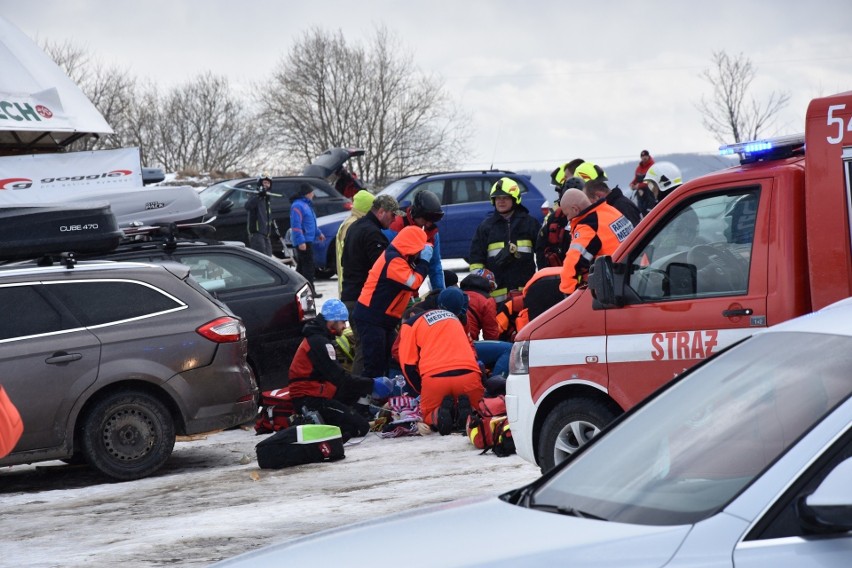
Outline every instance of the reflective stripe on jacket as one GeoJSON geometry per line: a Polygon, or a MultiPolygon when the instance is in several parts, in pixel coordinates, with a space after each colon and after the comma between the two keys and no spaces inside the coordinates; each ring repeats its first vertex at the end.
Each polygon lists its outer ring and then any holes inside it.
{"type": "MultiPolygon", "coordinates": [[[[517,205],[508,220],[494,210],[478,227],[471,243],[469,258],[471,271],[480,268],[487,268],[493,272],[499,289],[519,289],[532,277],[536,269],[533,246],[539,229],[539,224],[522,205],[517,205]]],[[[499,290],[491,295],[498,296],[499,290]]]]}
{"type": "Polygon", "coordinates": [[[566,294],[570,294],[575,290],[580,279],[585,276],[595,257],[602,255],[611,255],[633,229],[632,223],[618,210],[602,200],[589,207],[571,220],[572,241],[564,261],[559,290],[566,294]]]}
{"type": "Polygon", "coordinates": [[[418,227],[411,226],[403,228],[371,268],[353,313],[353,319],[361,320],[390,329],[399,324],[405,308],[424,280],[428,270],[428,263],[416,256],[422,251],[426,243],[426,236],[424,231],[418,227]]]}

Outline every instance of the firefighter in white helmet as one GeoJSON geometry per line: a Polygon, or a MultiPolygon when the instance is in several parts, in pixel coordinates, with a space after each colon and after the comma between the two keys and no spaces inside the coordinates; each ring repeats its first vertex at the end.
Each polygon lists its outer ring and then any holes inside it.
{"type": "Polygon", "coordinates": [[[683,183],[681,171],[676,165],[671,162],[665,161],[654,163],[649,169],[643,181],[647,184],[649,190],[639,189],[636,192],[637,203],[643,216],[647,214],[650,210],[666,196],[683,183]]]}

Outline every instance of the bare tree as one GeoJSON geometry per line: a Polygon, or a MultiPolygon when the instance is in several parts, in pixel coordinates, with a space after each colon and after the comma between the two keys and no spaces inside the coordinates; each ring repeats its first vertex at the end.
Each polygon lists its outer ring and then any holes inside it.
{"type": "Polygon", "coordinates": [[[735,57],[722,51],[714,52],[712,66],[700,75],[713,86],[713,97],[709,100],[703,96],[697,107],[703,116],[703,124],[720,143],[738,142],[758,138],[760,134],[773,124],[777,114],[790,102],[790,94],[786,92],[772,92],[763,103],[747,94],[756,74],[756,71],[750,60],[741,53],[735,57]]]}
{"type": "Polygon", "coordinates": [[[301,158],[305,164],[330,147],[353,146],[364,148],[367,154],[357,159],[356,168],[363,179],[381,185],[393,178],[418,170],[450,167],[466,155],[466,143],[469,136],[468,119],[454,108],[440,81],[422,75],[413,65],[412,60],[389,35],[385,28],[379,28],[367,48],[347,44],[342,32],[330,33],[317,29],[305,33],[274,71],[271,83],[258,87],[260,104],[271,121],[272,139],[286,152],[301,158]]]}
{"type": "Polygon", "coordinates": [[[137,122],[138,131],[146,134],[147,139],[139,140],[148,147],[150,157],[159,165],[169,171],[193,170],[199,172],[228,171],[247,166],[254,156],[266,143],[266,134],[261,122],[251,113],[245,103],[232,95],[227,78],[205,73],[172,90],[164,96],[159,95],[156,89],[150,90],[146,97],[147,117],[154,122],[154,129],[148,129],[143,125],[137,122]]]}
{"type": "Polygon", "coordinates": [[[113,67],[108,67],[93,59],[88,51],[71,43],[52,43],[48,41],[41,47],[86,95],[115,132],[102,138],[89,138],[71,144],[71,150],[88,150],[117,148],[127,145],[126,134],[124,130],[125,120],[133,105],[137,81],[128,71],[113,67]]]}

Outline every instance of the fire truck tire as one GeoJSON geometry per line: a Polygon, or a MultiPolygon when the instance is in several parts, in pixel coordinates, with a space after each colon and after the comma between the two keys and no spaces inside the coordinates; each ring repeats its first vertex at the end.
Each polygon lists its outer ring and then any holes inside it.
{"type": "Polygon", "coordinates": [[[543,474],[571,455],[598,433],[605,426],[618,416],[604,402],[590,398],[573,398],[562,402],[553,408],[545,420],[539,438],[538,461],[543,474]]]}

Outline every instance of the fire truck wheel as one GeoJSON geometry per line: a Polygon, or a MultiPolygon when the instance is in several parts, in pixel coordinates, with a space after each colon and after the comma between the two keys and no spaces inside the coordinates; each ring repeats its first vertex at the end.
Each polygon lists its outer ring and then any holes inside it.
{"type": "Polygon", "coordinates": [[[589,398],[574,398],[560,403],[553,408],[545,420],[539,438],[538,459],[542,474],[564,460],[592,438],[606,425],[616,418],[617,413],[612,411],[604,402],[589,398]]]}

